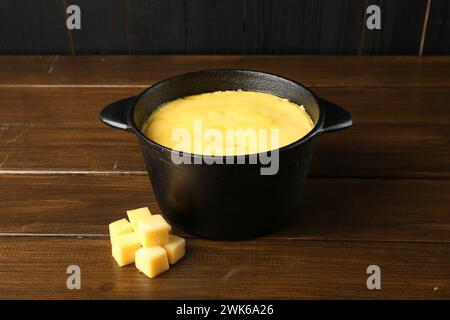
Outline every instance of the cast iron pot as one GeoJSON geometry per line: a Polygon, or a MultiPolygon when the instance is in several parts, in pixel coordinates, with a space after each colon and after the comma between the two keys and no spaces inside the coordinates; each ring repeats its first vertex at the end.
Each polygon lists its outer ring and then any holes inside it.
{"type": "Polygon", "coordinates": [[[162,81],[150,87],[137,96],[124,99],[113,103],[105,107],[100,114],[101,120],[109,126],[134,133],[138,139],[154,193],[161,209],[170,222],[193,234],[213,239],[232,240],[250,238],[265,234],[287,223],[293,215],[303,214],[299,201],[305,178],[309,170],[316,138],[321,133],[342,129],[352,125],[351,115],[341,107],[318,97],[314,93],[298,83],[273,74],[243,70],[208,70],[184,74],[162,81]],[[175,164],[171,159],[172,150],[154,142],[141,133],[140,129],[150,114],[161,105],[178,98],[202,93],[238,89],[270,93],[304,106],[314,123],[314,129],[300,140],[279,149],[279,169],[275,175],[261,175],[260,168],[268,165],[250,164],[248,155],[244,164],[205,164],[207,156],[189,154],[192,164],[175,164]],[[194,165],[195,157],[201,164],[194,165]]]}

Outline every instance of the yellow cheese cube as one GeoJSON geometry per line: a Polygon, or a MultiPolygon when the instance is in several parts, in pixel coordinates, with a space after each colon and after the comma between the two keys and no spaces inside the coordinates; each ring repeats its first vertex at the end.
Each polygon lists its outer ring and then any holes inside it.
{"type": "Polygon", "coordinates": [[[142,207],[144,208],[133,209],[135,210],[129,210],[127,211],[127,215],[134,231],[137,232],[138,228],[138,225],[139,221],[149,216],[151,216],[151,214],[148,208],[146,207],[142,207]]]}
{"type": "Polygon", "coordinates": [[[143,247],[148,247],[164,245],[168,243],[169,237],[169,232],[171,229],[170,225],[167,223],[161,215],[152,215],[146,217],[138,222],[138,238],[143,247]]]}
{"type": "Polygon", "coordinates": [[[159,274],[169,269],[169,265],[167,256],[166,252],[161,246],[156,246],[149,248],[141,248],[135,252],[135,264],[138,270],[144,273],[147,277],[153,278],[159,274]]]}
{"type": "Polygon", "coordinates": [[[133,232],[125,234],[119,235],[116,236],[112,245],[112,255],[116,261],[120,266],[124,266],[128,264],[133,263],[135,259],[135,253],[141,246],[141,245],[137,237],[136,233],[133,232]]]}
{"type": "Polygon", "coordinates": [[[133,232],[132,225],[124,218],[109,224],[109,231],[110,235],[111,243],[113,243],[114,239],[119,235],[128,233],[133,232]]]}
{"type": "Polygon", "coordinates": [[[169,235],[169,240],[167,244],[163,246],[167,254],[169,261],[170,264],[174,264],[179,260],[185,255],[185,239],[174,235],[169,235]]]}

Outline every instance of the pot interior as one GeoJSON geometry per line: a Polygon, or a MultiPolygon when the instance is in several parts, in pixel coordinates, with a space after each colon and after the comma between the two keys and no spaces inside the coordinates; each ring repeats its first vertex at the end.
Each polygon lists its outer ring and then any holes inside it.
{"type": "Polygon", "coordinates": [[[135,106],[134,113],[134,122],[138,130],[140,131],[144,123],[153,111],[163,104],[182,97],[215,91],[236,90],[255,91],[269,93],[289,100],[299,105],[303,105],[311,118],[315,127],[319,119],[320,110],[316,100],[311,92],[299,84],[275,75],[253,71],[239,70],[210,70],[185,74],[163,81],[147,89],[140,97],[135,106]]]}

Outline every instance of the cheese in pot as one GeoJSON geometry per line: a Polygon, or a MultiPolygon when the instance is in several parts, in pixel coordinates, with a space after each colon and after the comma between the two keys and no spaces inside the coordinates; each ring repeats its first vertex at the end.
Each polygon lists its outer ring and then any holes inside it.
{"type": "Polygon", "coordinates": [[[313,122],[303,107],[280,97],[266,93],[239,90],[237,91],[220,91],[190,96],[182,98],[166,103],[152,113],[142,128],[142,132],[150,139],[163,146],[179,151],[207,155],[240,155],[268,151],[288,145],[300,139],[313,129],[313,122]]]}

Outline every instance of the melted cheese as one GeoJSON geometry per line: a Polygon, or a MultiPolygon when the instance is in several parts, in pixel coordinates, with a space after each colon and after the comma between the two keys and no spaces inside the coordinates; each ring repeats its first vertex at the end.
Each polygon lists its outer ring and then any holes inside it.
{"type": "Polygon", "coordinates": [[[266,93],[237,90],[239,91],[220,91],[190,96],[166,103],[152,113],[142,128],[142,132],[150,139],[161,145],[175,150],[205,155],[240,155],[268,151],[288,145],[300,139],[312,130],[313,122],[303,107],[279,97],[266,93]]]}

